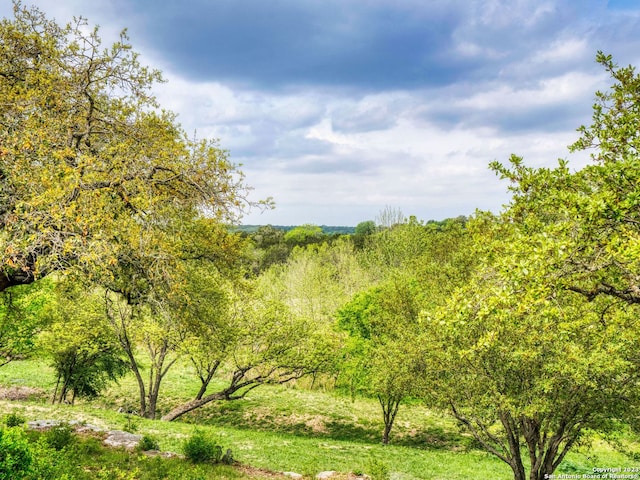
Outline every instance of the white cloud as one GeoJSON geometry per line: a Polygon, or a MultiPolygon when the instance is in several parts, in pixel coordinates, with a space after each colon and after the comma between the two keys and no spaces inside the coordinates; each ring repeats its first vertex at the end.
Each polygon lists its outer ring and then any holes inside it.
{"type": "MultiPolygon", "coordinates": [[[[183,127],[202,136],[220,138],[222,148],[229,148],[233,160],[243,163],[248,183],[255,187],[253,199],[275,196],[278,208],[261,216],[254,212],[245,219],[249,223],[300,224],[353,224],[373,217],[387,204],[426,220],[472,213],[475,208],[498,210],[507,199],[506,187],[486,167],[493,160],[507,161],[511,153],[522,155],[529,165],[553,165],[558,157],[568,157],[566,146],[576,139],[575,127],[588,122],[594,90],[606,87],[608,79],[593,61],[596,48],[616,47],[626,50],[630,61],[637,58],[638,32],[637,17],[606,14],[603,1],[589,0],[589,10],[579,1],[496,0],[441,2],[370,0],[370,11],[396,13],[400,19],[430,19],[433,36],[423,37],[416,25],[406,38],[405,24],[363,12],[357,2],[340,3],[340,22],[305,34],[333,32],[337,35],[312,44],[334,49],[341,61],[336,68],[326,50],[307,49],[296,59],[309,59],[307,67],[318,64],[336,71],[315,70],[316,77],[304,87],[260,87],[275,79],[259,69],[247,70],[257,77],[226,84],[205,69],[197,71],[198,61],[178,63],[178,55],[191,56],[187,48],[166,54],[155,43],[163,32],[145,30],[142,20],[119,13],[124,6],[136,5],[138,13],[161,7],[147,0],[95,0],[31,0],[60,22],[80,13],[102,26],[106,46],[129,21],[134,49],[142,51],[142,61],[163,69],[169,82],[155,88],[162,106],[178,113],[183,127]],[[345,84],[340,84],[340,68],[353,69],[345,84]],[[362,41],[356,45],[339,43],[346,38],[362,41]],[[405,74],[425,82],[406,82],[405,74]],[[427,44],[425,38],[438,43],[436,48],[427,44]],[[371,29],[370,20],[379,22],[371,29]],[[388,45],[399,46],[395,52],[388,45]]],[[[222,53],[241,62],[244,51],[223,52],[213,49],[205,54],[213,61],[222,53]]],[[[175,24],[177,40],[193,12],[184,9],[185,18],[175,24]]],[[[305,25],[315,25],[314,9],[305,12],[305,25]]],[[[585,164],[586,155],[575,155],[575,167],[585,164]]],[[[0,4],[0,14],[10,15],[10,4],[0,4]]],[[[306,39],[284,37],[282,45],[306,39]]],[[[280,57],[277,66],[296,68],[280,57]]],[[[285,12],[287,2],[280,3],[278,12],[285,12]]],[[[244,27],[230,24],[230,31],[244,27]]],[[[274,59],[283,52],[273,51],[274,59]]]]}

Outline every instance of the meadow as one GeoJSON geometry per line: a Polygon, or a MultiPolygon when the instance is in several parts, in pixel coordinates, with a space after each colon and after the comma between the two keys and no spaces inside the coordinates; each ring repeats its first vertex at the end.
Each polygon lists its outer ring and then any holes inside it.
{"type": "MultiPolygon", "coordinates": [[[[97,399],[79,401],[74,405],[51,405],[55,374],[45,362],[35,359],[14,362],[0,368],[0,410],[4,415],[15,413],[29,420],[53,419],[83,421],[106,429],[122,429],[154,437],[163,451],[181,453],[184,440],[197,431],[215,439],[224,448],[231,448],[236,462],[234,466],[193,466],[181,459],[149,458],[136,453],[85,446],[73,452],[91,478],[286,478],[282,472],[294,472],[310,478],[323,471],[336,471],[336,480],[366,474],[373,478],[402,479],[511,479],[512,474],[508,466],[482,450],[450,417],[430,410],[417,402],[409,402],[401,407],[390,445],[384,446],[379,442],[382,425],[379,406],[374,399],[353,398],[322,387],[309,388],[308,382],[283,386],[264,386],[253,391],[244,399],[211,404],[175,422],[142,419],[134,414],[121,412],[135,406],[137,393],[132,376],[128,376],[97,399]],[[107,471],[115,476],[104,476],[107,471]]],[[[625,429],[606,439],[591,433],[565,459],[555,474],[588,475],[595,468],[640,467],[640,443],[637,436],[625,429]]],[[[160,410],[167,409],[177,401],[187,399],[198,386],[189,381],[189,366],[183,363],[169,373],[162,392],[160,410]]]]}

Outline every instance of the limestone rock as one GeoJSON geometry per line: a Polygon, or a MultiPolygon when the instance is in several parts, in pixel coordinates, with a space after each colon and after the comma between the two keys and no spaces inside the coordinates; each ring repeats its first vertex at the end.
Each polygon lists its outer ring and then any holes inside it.
{"type": "Polygon", "coordinates": [[[128,432],[113,430],[109,431],[103,443],[106,445],[113,447],[123,447],[127,449],[132,449],[136,447],[142,438],[142,435],[133,434],[128,432]]]}
{"type": "Polygon", "coordinates": [[[338,473],[335,471],[324,471],[319,473],[318,473],[315,478],[319,480],[325,480],[330,478],[336,475],[338,473]]]}
{"type": "Polygon", "coordinates": [[[300,479],[303,478],[303,475],[293,472],[283,472],[283,475],[296,479],[300,479]]]}

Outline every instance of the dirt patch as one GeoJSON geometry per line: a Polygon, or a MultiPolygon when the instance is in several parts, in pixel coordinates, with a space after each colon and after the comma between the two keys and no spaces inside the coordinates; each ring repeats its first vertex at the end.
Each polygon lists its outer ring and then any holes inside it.
{"type": "Polygon", "coordinates": [[[30,387],[22,386],[13,386],[9,387],[0,387],[0,399],[3,400],[15,401],[26,400],[31,399],[35,397],[39,397],[44,395],[44,391],[40,389],[30,387]]]}
{"type": "Polygon", "coordinates": [[[281,473],[253,467],[246,465],[239,464],[235,466],[239,471],[246,475],[257,478],[267,478],[284,479],[288,477],[281,473]]]}
{"type": "Polygon", "coordinates": [[[282,419],[282,423],[292,425],[300,424],[304,424],[306,428],[310,430],[314,433],[328,433],[325,422],[325,417],[318,415],[303,415],[291,414],[293,415],[283,416],[282,419]]]}
{"type": "Polygon", "coordinates": [[[321,415],[299,414],[281,414],[275,415],[267,409],[256,409],[252,411],[245,413],[244,417],[247,422],[251,424],[270,425],[274,425],[288,427],[301,427],[310,432],[317,434],[321,433],[325,434],[329,432],[326,424],[327,418],[321,415]]]}

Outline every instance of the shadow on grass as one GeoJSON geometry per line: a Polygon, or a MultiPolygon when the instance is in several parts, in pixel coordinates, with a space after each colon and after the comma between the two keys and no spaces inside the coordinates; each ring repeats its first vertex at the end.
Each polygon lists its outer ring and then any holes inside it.
{"type": "MultiPolygon", "coordinates": [[[[276,412],[258,407],[250,402],[233,402],[221,402],[184,416],[181,421],[221,427],[229,427],[246,430],[253,430],[300,436],[367,444],[376,444],[381,442],[383,422],[370,421],[356,422],[330,415],[317,415],[276,412]]],[[[460,451],[478,448],[473,441],[456,431],[446,430],[439,426],[423,426],[409,430],[396,425],[392,432],[391,445],[420,449],[460,451]]]]}

